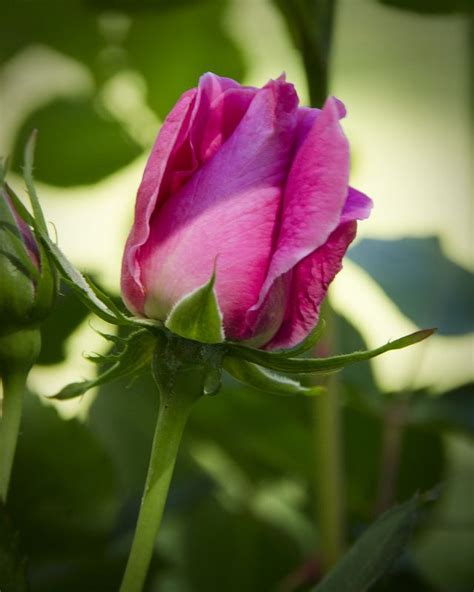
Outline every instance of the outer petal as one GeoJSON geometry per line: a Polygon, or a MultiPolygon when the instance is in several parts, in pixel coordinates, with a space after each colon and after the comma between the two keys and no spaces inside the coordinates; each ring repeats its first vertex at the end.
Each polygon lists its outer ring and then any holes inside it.
{"type": "Polygon", "coordinates": [[[127,306],[136,313],[143,314],[144,292],[136,260],[139,249],[148,239],[150,228],[150,218],[156,208],[172,194],[185,184],[196,170],[219,149],[221,145],[233,131],[243,116],[257,90],[249,87],[242,87],[233,80],[208,73],[201,77],[198,88],[190,90],[183,95],[166,119],[160,131],[148,161],[138,193],[135,212],[135,222],[126,245],[122,269],[122,290],[127,306]]]}
{"type": "Polygon", "coordinates": [[[144,298],[144,293],[136,260],[137,251],[148,239],[150,229],[149,222],[159,197],[163,179],[169,161],[177,147],[179,136],[184,134],[188,125],[197,90],[193,89],[184,93],[164,122],[148,160],[138,192],[135,210],[135,221],[126,244],[122,265],[121,285],[123,297],[129,309],[138,314],[143,314],[144,298]]]}
{"type": "Polygon", "coordinates": [[[285,317],[279,331],[266,347],[270,349],[285,348],[291,347],[302,341],[314,327],[318,321],[320,305],[326,294],[329,285],[342,266],[342,259],[356,233],[356,220],[364,219],[368,217],[372,208],[372,200],[364,194],[353,188],[349,188],[348,194],[343,209],[339,226],[330,236],[327,242],[297,264],[293,270],[291,280],[291,285],[285,317]]]}
{"type": "Polygon", "coordinates": [[[292,286],[284,321],[275,337],[267,344],[266,349],[279,349],[292,347],[302,341],[314,327],[318,321],[320,306],[327,292],[328,286],[342,267],[342,259],[349,245],[355,237],[357,223],[353,220],[340,225],[331,235],[326,243],[299,262],[293,270],[292,279],[292,286]]]}
{"type": "MultiPolygon", "coordinates": [[[[152,231],[150,239],[140,252],[140,264],[148,297],[145,306],[147,316],[163,319],[177,300],[209,279],[215,260],[217,269],[216,291],[223,314],[227,337],[238,339],[250,331],[245,326],[245,312],[256,300],[264,280],[273,248],[276,226],[282,198],[282,188],[288,171],[296,122],[297,98],[293,86],[280,81],[272,81],[256,94],[238,127],[212,158],[206,162],[183,188],[168,201],[152,219],[152,231]]],[[[272,329],[276,331],[280,323],[281,317],[272,329]]]]}
{"type": "Polygon", "coordinates": [[[349,168],[349,147],[339,123],[341,108],[334,98],[329,98],[326,102],[296,154],[286,183],[282,221],[276,248],[259,298],[254,308],[259,307],[276,278],[289,271],[300,261],[326,242],[339,223],[343,206],[347,195],[349,168]]]}
{"type": "Polygon", "coordinates": [[[351,187],[349,187],[348,195],[341,216],[341,222],[345,222],[356,219],[361,220],[368,218],[373,206],[372,200],[367,196],[361,192],[351,187]]]}

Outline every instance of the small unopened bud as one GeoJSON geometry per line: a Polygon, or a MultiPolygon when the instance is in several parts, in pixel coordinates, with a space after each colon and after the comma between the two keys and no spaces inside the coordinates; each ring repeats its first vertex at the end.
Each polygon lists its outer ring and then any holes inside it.
{"type": "Polygon", "coordinates": [[[57,291],[57,278],[56,273],[43,247],[37,242],[33,233],[27,224],[18,215],[6,190],[2,190],[0,197],[0,336],[6,335],[34,327],[49,314],[53,306],[57,291]]]}

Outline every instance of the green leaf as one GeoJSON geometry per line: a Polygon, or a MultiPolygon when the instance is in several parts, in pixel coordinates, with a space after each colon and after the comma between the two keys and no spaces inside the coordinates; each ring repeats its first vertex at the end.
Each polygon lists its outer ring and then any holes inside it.
{"type": "Polygon", "coordinates": [[[472,11],[472,4],[471,0],[379,0],[380,3],[386,6],[409,11],[421,14],[431,15],[440,14],[449,14],[459,12],[464,12],[468,13],[472,11]]]}
{"type": "Polygon", "coordinates": [[[51,398],[63,400],[80,396],[92,388],[123,377],[134,377],[142,372],[149,366],[156,343],[155,337],[144,328],[131,334],[128,338],[124,339],[124,347],[121,352],[108,356],[100,357],[98,361],[112,362],[112,365],[106,370],[93,379],[69,384],[51,398]]]}
{"type": "Polygon", "coordinates": [[[224,342],[224,332],[222,324],[222,314],[220,310],[214,288],[215,278],[215,271],[208,282],[185,296],[174,306],[166,320],[165,325],[169,330],[178,335],[187,339],[212,344],[224,342]]]}
{"type": "Polygon", "coordinates": [[[97,107],[92,98],[77,98],[71,99],[58,99],[35,111],[24,121],[16,138],[12,161],[13,168],[19,172],[22,161],[21,153],[26,140],[30,136],[32,129],[38,129],[41,134],[41,141],[37,148],[35,161],[37,169],[35,176],[43,182],[57,186],[65,187],[94,184],[127,165],[141,154],[142,148],[130,138],[120,123],[97,107]]]}
{"type": "Polygon", "coordinates": [[[373,350],[357,352],[324,358],[308,359],[285,358],[270,352],[266,352],[234,343],[228,346],[229,355],[272,369],[292,373],[328,373],[336,371],[354,363],[368,360],[389,351],[401,349],[422,341],[434,333],[435,329],[427,329],[416,332],[393,341],[373,350]]]}
{"type": "Polygon", "coordinates": [[[80,550],[82,544],[86,547],[97,541],[106,537],[115,524],[118,510],[115,473],[111,461],[96,437],[84,422],[74,419],[62,420],[56,409],[42,401],[35,395],[27,394],[24,403],[21,432],[14,464],[8,502],[9,510],[23,537],[23,543],[31,561],[37,561],[40,556],[62,556],[70,549],[80,550]]]}
{"type": "Polygon", "coordinates": [[[449,258],[443,250],[438,237],[408,237],[397,240],[363,239],[349,251],[348,257],[363,268],[382,288],[387,295],[398,307],[401,311],[419,327],[423,327],[436,325],[440,335],[461,335],[474,331],[474,274],[449,258]],[[436,294],[436,299],[428,296],[432,294],[436,294]]]}
{"type": "Polygon", "coordinates": [[[409,541],[415,522],[420,500],[415,497],[407,502],[391,509],[376,520],[356,542],[335,567],[316,588],[314,592],[365,592],[390,569],[409,541]]]}
{"type": "Polygon", "coordinates": [[[244,63],[227,25],[228,0],[205,0],[189,2],[167,2],[168,6],[161,2],[161,8],[154,2],[149,1],[154,8],[141,10],[137,6],[143,7],[142,3],[133,2],[133,9],[128,13],[131,17],[130,29],[123,46],[126,52],[130,66],[140,72],[146,81],[148,103],[159,115],[163,120],[184,90],[196,86],[199,78],[203,73],[209,71],[240,80],[244,72],[244,63]]]}
{"type": "Polygon", "coordinates": [[[223,367],[228,373],[238,381],[262,391],[273,394],[290,396],[295,395],[318,395],[324,393],[324,388],[319,386],[305,386],[298,382],[287,377],[273,373],[260,367],[255,364],[231,357],[224,358],[223,367]]]}
{"type": "Polygon", "coordinates": [[[452,390],[439,395],[432,395],[423,391],[415,393],[410,399],[408,412],[410,422],[418,425],[451,431],[459,431],[469,435],[474,434],[474,383],[471,382],[460,386],[452,390]]]}

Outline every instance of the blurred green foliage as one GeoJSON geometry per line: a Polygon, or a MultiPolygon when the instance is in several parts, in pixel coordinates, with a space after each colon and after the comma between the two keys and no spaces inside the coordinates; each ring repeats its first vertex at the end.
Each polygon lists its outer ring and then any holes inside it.
{"type": "MultiPolygon", "coordinates": [[[[191,414],[146,590],[165,592],[293,592],[313,589],[322,576],[314,508],[317,467],[313,460],[312,401],[266,396],[229,380],[219,395],[202,399],[191,414]]],[[[15,135],[13,163],[18,171],[20,150],[32,126],[42,129],[35,163],[38,179],[60,187],[94,184],[124,167],[144,152],[146,143],[125,124],[105,99],[106,86],[116,75],[133,70],[144,82],[147,107],[161,120],[182,92],[207,69],[241,80],[247,66],[229,31],[225,0],[68,0],[63,2],[18,0],[2,7],[1,57],[4,65],[28,47],[42,45],[78,62],[92,79],[90,86],[37,106],[23,118],[15,135]]],[[[26,591],[25,560],[32,592],[112,592],[118,589],[136,519],[159,402],[151,376],[144,376],[132,381],[122,380],[100,387],[84,419],[67,419],[32,393],[27,398],[8,507],[0,512],[0,586],[3,592],[26,591]]],[[[411,499],[415,493],[444,483],[440,500],[424,511],[412,545],[394,565],[388,577],[371,587],[376,592],[465,592],[473,586],[474,570],[468,551],[474,543],[472,496],[474,413],[474,386],[468,383],[446,393],[415,392],[381,393],[368,364],[348,368],[341,375],[348,539],[353,543],[386,505],[411,499]],[[386,463],[394,451],[396,463],[386,463]]],[[[363,241],[352,250],[352,258],[375,278],[399,309],[418,326],[437,325],[446,337],[472,331],[471,275],[448,259],[435,239],[409,239],[401,241],[363,241]]],[[[65,359],[70,338],[87,317],[85,309],[63,285],[56,312],[42,327],[43,349],[39,364],[54,365],[65,359]]],[[[298,47],[307,52],[329,41],[317,36],[310,0],[275,2],[281,8],[298,47]],[[305,15],[306,36],[296,30],[300,22],[293,14],[305,15]]],[[[463,1],[383,0],[387,4],[417,12],[438,13],[465,10],[463,1]]],[[[345,318],[337,318],[338,350],[348,352],[366,347],[361,336],[345,318]]],[[[322,82],[314,80],[313,100],[322,82]]]]}

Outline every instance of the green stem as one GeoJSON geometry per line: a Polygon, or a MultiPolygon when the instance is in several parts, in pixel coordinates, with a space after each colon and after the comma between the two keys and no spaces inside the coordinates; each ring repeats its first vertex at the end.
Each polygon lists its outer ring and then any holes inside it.
{"type": "Polygon", "coordinates": [[[27,373],[18,371],[4,376],[2,380],[3,388],[2,415],[0,425],[0,499],[4,502],[6,502],[12,468],[20,426],[23,396],[26,383],[27,373]]]}
{"type": "MultiPolygon", "coordinates": [[[[193,403],[203,390],[200,381],[195,381],[195,385],[199,384],[199,393],[192,385],[192,380],[176,380],[172,392],[165,394],[162,398],[152,448],[147,477],[135,533],[129,557],[120,592],[140,592],[145,582],[155,543],[162,517],[177,455],[183,431],[193,403]]],[[[189,371],[181,374],[191,374],[189,371]]]]}
{"type": "Polygon", "coordinates": [[[0,500],[6,502],[8,490],[20,426],[23,397],[28,374],[39,354],[41,343],[40,332],[35,328],[30,328],[7,334],[0,334],[0,376],[2,380],[3,394],[1,409],[0,434],[0,500]]]}

